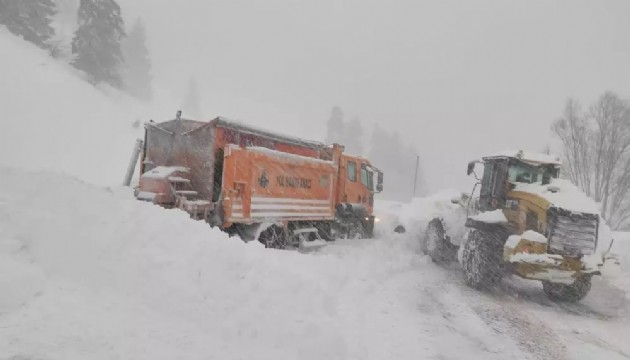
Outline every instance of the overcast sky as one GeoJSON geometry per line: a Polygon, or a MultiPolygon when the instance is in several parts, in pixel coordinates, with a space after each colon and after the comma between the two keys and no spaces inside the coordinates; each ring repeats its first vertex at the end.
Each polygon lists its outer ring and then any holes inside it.
{"type": "Polygon", "coordinates": [[[364,122],[367,132],[377,122],[399,132],[404,140],[415,145],[421,155],[428,192],[452,186],[467,191],[470,184],[465,175],[466,162],[476,157],[508,148],[540,150],[550,143],[550,123],[561,114],[566,98],[573,96],[588,104],[606,89],[630,98],[630,0],[602,1],[589,0],[545,1],[471,0],[452,1],[390,0],[317,0],[213,1],[119,0],[129,21],[140,14],[147,28],[154,65],[155,85],[177,106],[182,102],[189,78],[195,77],[201,92],[202,108],[209,118],[222,115],[291,134],[319,140],[324,138],[326,120],[333,105],[340,105],[348,117],[356,115],[364,122]]]}

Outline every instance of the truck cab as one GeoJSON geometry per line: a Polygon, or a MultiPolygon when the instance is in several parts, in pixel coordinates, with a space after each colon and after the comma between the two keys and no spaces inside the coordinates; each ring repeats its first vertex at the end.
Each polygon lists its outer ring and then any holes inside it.
{"type": "Polygon", "coordinates": [[[372,236],[374,225],[373,206],[374,208],[374,194],[381,192],[383,189],[383,172],[372,166],[368,159],[357,156],[342,154],[340,158],[337,193],[337,217],[347,220],[343,222],[353,224],[354,228],[347,229],[349,233],[348,237],[368,237],[372,236]],[[354,219],[354,221],[347,221],[349,219],[354,219]]]}

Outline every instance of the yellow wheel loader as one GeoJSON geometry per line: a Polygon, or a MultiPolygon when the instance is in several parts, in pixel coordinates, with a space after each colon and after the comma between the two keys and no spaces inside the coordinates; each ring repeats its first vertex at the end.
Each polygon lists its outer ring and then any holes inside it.
{"type": "Polygon", "coordinates": [[[561,164],[558,159],[548,155],[514,151],[486,157],[468,164],[468,175],[474,174],[477,182],[471,195],[465,195],[452,201],[462,205],[458,214],[430,220],[425,232],[423,250],[433,261],[441,263],[458,259],[462,266],[465,283],[473,288],[482,289],[496,284],[506,272],[518,275],[523,278],[542,281],[544,291],[550,299],[561,301],[579,301],[587,295],[591,286],[591,276],[599,275],[605,256],[597,253],[600,219],[597,205],[569,181],[558,178],[561,164]],[[483,175],[478,178],[474,167],[483,163],[483,175]],[[474,195],[478,187],[480,194],[474,195]]]}

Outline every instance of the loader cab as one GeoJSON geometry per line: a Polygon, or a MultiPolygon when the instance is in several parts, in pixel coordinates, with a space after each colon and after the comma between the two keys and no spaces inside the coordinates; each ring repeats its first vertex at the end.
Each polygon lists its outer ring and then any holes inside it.
{"type": "Polygon", "coordinates": [[[503,155],[483,158],[483,161],[473,161],[468,164],[468,175],[474,174],[478,179],[481,186],[479,196],[479,210],[486,211],[501,209],[506,202],[507,194],[519,184],[527,184],[540,183],[543,185],[549,184],[551,180],[559,177],[560,164],[558,160],[554,160],[550,157],[543,154],[536,156],[532,155],[525,157],[522,152],[518,152],[513,156],[503,155]],[[475,172],[475,165],[479,163],[483,164],[483,174],[480,179],[475,172]]]}

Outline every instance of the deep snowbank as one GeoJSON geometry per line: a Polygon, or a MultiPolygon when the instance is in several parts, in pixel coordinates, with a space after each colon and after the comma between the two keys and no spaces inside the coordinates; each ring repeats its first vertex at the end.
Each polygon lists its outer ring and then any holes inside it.
{"type": "Polygon", "coordinates": [[[142,137],[142,122],[147,121],[151,113],[148,106],[135,101],[122,93],[107,87],[95,88],[81,78],[82,74],[68,65],[53,59],[44,51],[8,32],[4,27],[0,25],[0,46],[2,53],[0,60],[0,107],[2,114],[0,137],[0,165],[17,166],[30,169],[48,169],[69,174],[88,182],[105,185],[119,184],[122,180],[135,138],[142,137]],[[138,129],[132,126],[137,119],[141,125],[138,129]]]}
{"type": "MultiPolygon", "coordinates": [[[[407,233],[413,236],[420,236],[424,231],[429,221],[436,217],[449,217],[460,210],[460,206],[451,202],[451,199],[459,197],[461,193],[454,190],[445,190],[424,198],[413,198],[410,203],[404,203],[393,201],[376,201],[375,206],[375,215],[379,218],[380,222],[376,225],[375,231],[382,236],[388,236],[397,225],[403,225],[407,233]]],[[[458,222],[455,218],[453,223],[458,222]]]]}
{"type": "Polygon", "coordinates": [[[64,177],[44,172],[25,173],[17,170],[0,168],[0,269],[0,322],[0,359],[29,349],[35,355],[48,354],[78,356],[86,349],[97,358],[172,358],[187,354],[232,354],[241,352],[255,354],[257,348],[276,347],[295,338],[313,336],[314,340],[300,343],[304,351],[317,350],[318,358],[336,350],[333,325],[325,326],[330,318],[326,305],[333,302],[324,274],[341,270],[338,263],[290,252],[268,251],[257,243],[245,244],[199,222],[191,221],[183,212],[166,210],[134,200],[126,190],[98,189],[64,177]],[[250,348],[242,350],[240,341],[246,340],[250,348]],[[18,323],[18,328],[3,326],[18,323]],[[299,316],[285,316],[299,311],[299,316]],[[170,338],[169,345],[160,344],[170,338]]]}
{"type": "MultiPolygon", "coordinates": [[[[256,242],[246,244],[190,219],[178,210],[167,210],[134,200],[127,188],[98,188],[64,176],[43,171],[33,172],[0,167],[0,358],[71,359],[181,359],[206,358],[235,359],[392,359],[429,358],[470,359],[537,358],[524,343],[538,334],[527,326],[540,323],[510,303],[498,302],[480,292],[465,288],[456,273],[439,268],[417,253],[417,234],[410,232],[377,240],[341,241],[309,254],[265,249],[256,242]]],[[[451,207],[449,193],[430,198],[414,200],[413,206],[399,205],[401,217],[412,228],[451,207]]],[[[552,338],[535,352],[552,359],[560,345],[552,338]]],[[[617,333],[622,324],[614,322],[601,331],[617,333]]]]}
{"type": "Polygon", "coordinates": [[[415,240],[395,236],[389,239],[339,242],[312,254],[267,250],[255,242],[247,244],[192,220],[178,210],[166,210],[134,200],[127,189],[97,188],[63,176],[46,172],[28,172],[0,167],[0,299],[0,358],[22,357],[53,359],[189,359],[202,357],[228,359],[367,359],[435,357],[478,359],[499,359],[506,355],[529,358],[507,334],[498,337],[474,311],[455,283],[450,285],[441,271],[414,251],[415,240]]]}

